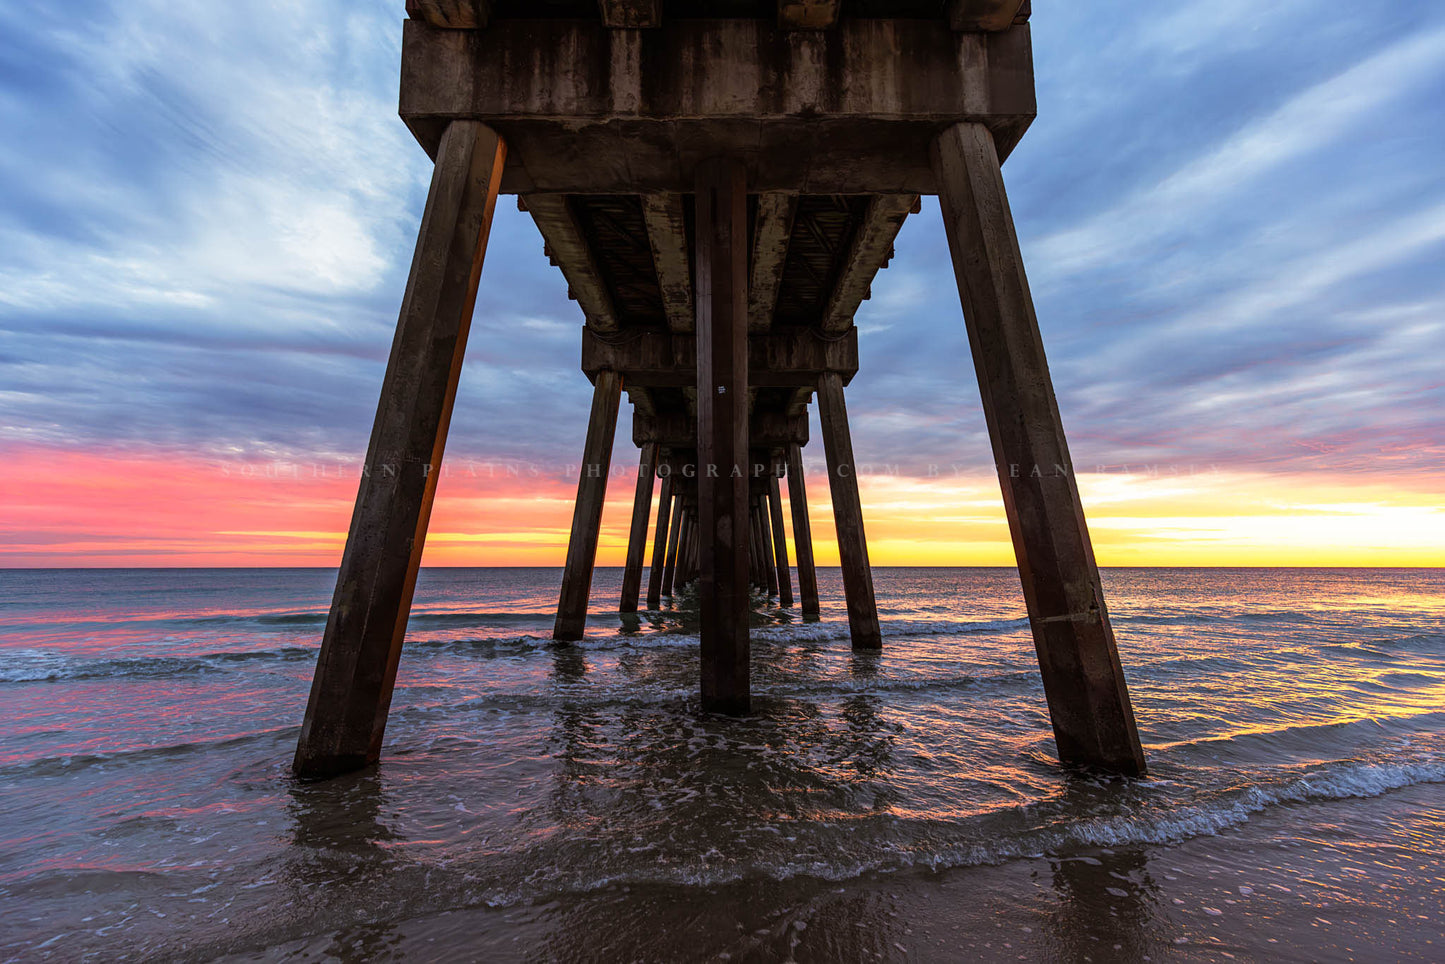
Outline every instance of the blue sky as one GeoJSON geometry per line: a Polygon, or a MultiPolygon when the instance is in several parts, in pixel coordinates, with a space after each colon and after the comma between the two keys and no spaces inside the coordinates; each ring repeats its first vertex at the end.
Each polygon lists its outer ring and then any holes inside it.
{"type": "MultiPolygon", "coordinates": [[[[1445,5],[1431,0],[1092,2],[1036,0],[1033,14],[1040,117],[1004,169],[1076,462],[1082,467],[1145,462],[1405,479],[1445,468],[1445,271],[1445,5]]],[[[429,176],[429,162],[395,115],[402,2],[78,0],[46,5],[0,1],[0,419],[3,446],[198,452],[250,458],[355,459],[363,453],[429,176]]],[[[527,217],[507,198],[499,204],[449,446],[451,456],[566,464],[579,453],[590,388],[578,369],[580,316],[527,217]]],[[[921,471],[925,463],[987,464],[989,451],[936,202],[927,198],[860,313],[862,370],[848,391],[858,457],[921,471]]]]}

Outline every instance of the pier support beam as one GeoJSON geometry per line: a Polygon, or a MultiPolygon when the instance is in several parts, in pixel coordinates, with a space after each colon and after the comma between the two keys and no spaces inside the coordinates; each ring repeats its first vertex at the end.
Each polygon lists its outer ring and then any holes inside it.
{"type": "Polygon", "coordinates": [[[765,508],[760,499],[754,499],[754,508],[759,570],[759,586],[770,599],[775,593],[774,576],[771,571],[772,552],[770,531],[766,521],[765,508]]]}
{"type": "Polygon", "coordinates": [[[691,553],[695,525],[691,513],[684,507],[683,514],[680,521],[680,528],[678,536],[677,555],[674,570],[673,584],[674,592],[680,591],[690,581],[691,553]]]}
{"type": "Polygon", "coordinates": [[[791,607],[794,603],[780,495],[780,487],[776,473],[769,473],[769,489],[766,500],[770,516],[775,567],[779,600],[782,607],[791,607]]]}
{"type": "Polygon", "coordinates": [[[841,378],[837,373],[824,373],[820,378],[818,392],[819,413],[827,462],[845,595],[853,647],[857,649],[881,648],[881,632],[876,610],[873,581],[869,562],[853,453],[841,378]]]}
{"type": "Polygon", "coordinates": [[[620,612],[628,613],[637,611],[641,584],[641,572],[645,554],[647,534],[656,467],[658,447],[656,443],[644,443],[641,449],[631,525],[620,600],[620,612]]]}
{"type": "Polygon", "coordinates": [[[750,513],[748,525],[748,568],[749,589],[750,593],[758,585],[759,577],[757,565],[756,540],[756,532],[754,522],[750,513]]]}
{"type": "Polygon", "coordinates": [[[1060,759],[1130,774],[1143,773],[1145,763],[1070,459],[992,134],[982,125],[961,122],[935,141],[933,163],[940,188],[943,215],[981,393],[1060,759]]]}
{"type": "Polygon", "coordinates": [[[686,576],[684,580],[684,585],[697,581],[699,571],[699,550],[698,527],[694,516],[690,515],[686,534],[687,540],[687,547],[685,557],[686,576]]]}
{"type": "Polygon", "coordinates": [[[583,638],[591,585],[620,401],[622,378],[616,372],[604,371],[597,374],[579,478],[578,489],[553,638],[562,641],[578,640],[583,638]]]}
{"type": "Polygon", "coordinates": [[[474,121],[455,121],[443,133],[383,386],[338,580],[293,764],[294,773],[303,778],[320,778],[358,769],[378,759],[434,496],[506,152],[504,144],[492,130],[474,121]]]}
{"type": "Polygon", "coordinates": [[[656,610],[660,608],[662,582],[668,542],[669,527],[668,522],[672,510],[673,490],[673,481],[670,474],[663,478],[660,492],[654,541],[649,568],[649,582],[646,602],[649,610],[656,610]]]}
{"type": "Polygon", "coordinates": [[[749,431],[748,420],[748,236],[746,168],[739,159],[720,158],[700,163],[695,176],[695,274],[697,357],[699,595],[702,705],[706,710],[740,714],[750,710],[748,558],[749,431]]]}
{"type": "Polygon", "coordinates": [[[665,557],[661,590],[662,595],[671,597],[674,593],[677,565],[678,548],[682,536],[684,505],[682,492],[674,491],[671,529],[665,557]]]}
{"type": "Polygon", "coordinates": [[[806,489],[800,445],[791,443],[788,448],[787,474],[795,553],[797,559],[799,590],[802,612],[806,615],[817,615],[820,611],[809,514],[807,506],[806,489]]]}
{"type": "Polygon", "coordinates": [[[760,563],[758,521],[755,506],[750,505],[748,522],[749,526],[749,576],[751,588],[763,588],[764,582],[760,563]]]}
{"type": "Polygon", "coordinates": [[[770,514],[767,495],[760,495],[756,500],[756,509],[759,533],[759,549],[768,596],[777,596],[779,592],[779,582],[776,567],[770,514]]]}

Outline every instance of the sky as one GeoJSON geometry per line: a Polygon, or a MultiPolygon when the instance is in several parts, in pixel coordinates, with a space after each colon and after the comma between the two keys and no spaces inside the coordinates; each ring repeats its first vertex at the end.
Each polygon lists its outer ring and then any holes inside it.
{"type": "MultiPolygon", "coordinates": [[[[1003,168],[1098,557],[1106,565],[1445,565],[1445,5],[1433,0],[1168,0],[1034,0],[1039,118],[1003,168]]],[[[429,162],[396,115],[402,0],[236,0],[223,4],[163,0],[0,2],[0,566],[335,565],[339,558],[430,174],[429,162]]],[[[425,559],[428,565],[562,564],[591,389],[579,368],[581,316],[529,219],[506,197],[497,207],[425,559]]],[[[871,556],[876,565],[1011,565],[1012,555],[937,202],[926,197],[858,315],[861,370],[847,390],[871,556]]],[[[624,405],[598,564],[622,560],[637,458],[624,405]]],[[[818,561],[836,561],[821,444],[806,449],[818,561]]]]}

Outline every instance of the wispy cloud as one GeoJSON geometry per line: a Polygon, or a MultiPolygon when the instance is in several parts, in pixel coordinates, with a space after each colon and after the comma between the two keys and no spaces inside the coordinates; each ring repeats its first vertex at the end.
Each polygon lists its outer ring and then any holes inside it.
{"type": "Polygon", "coordinates": [[[1390,103],[1407,90],[1438,81],[1445,72],[1445,31],[1407,37],[1331,78],[1293,96],[1273,112],[1256,119],[1200,157],[1082,224],[1053,233],[1035,242],[1032,251],[1043,276],[1052,281],[1150,249],[1162,235],[1176,231],[1199,212],[1229,205],[1254,180],[1349,136],[1360,118],[1390,103]]]}
{"type": "MultiPolygon", "coordinates": [[[[1143,12],[1135,0],[1036,4],[1034,36],[1041,115],[1005,170],[1075,459],[1079,465],[1221,466],[1244,472],[1318,472],[1405,486],[1445,468],[1445,276],[1440,271],[1445,213],[1445,7],[1431,0],[1364,5],[1309,1],[1183,0],[1143,12]]],[[[78,0],[65,4],[0,6],[0,336],[0,447],[251,458],[356,458],[364,450],[429,177],[428,162],[395,115],[401,3],[261,0],[189,5],[155,0],[78,0]]],[[[860,312],[862,369],[848,391],[858,458],[927,482],[931,467],[984,473],[991,456],[937,203],[926,198],[860,312]]],[[[527,215],[499,203],[448,450],[457,457],[567,464],[580,452],[590,386],[577,370],[580,317],[527,215]]],[[[634,460],[625,423],[618,431],[617,462],[634,460]]]]}

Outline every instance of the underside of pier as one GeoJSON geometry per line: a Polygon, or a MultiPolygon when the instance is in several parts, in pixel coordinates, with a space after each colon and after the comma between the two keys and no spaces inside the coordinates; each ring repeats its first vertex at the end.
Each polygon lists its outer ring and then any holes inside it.
{"type": "MultiPolygon", "coordinates": [[[[368,456],[369,467],[397,461],[402,470],[364,478],[296,760],[297,773],[324,777],[377,759],[493,208],[504,192],[532,217],[581,314],[581,368],[594,388],[554,637],[563,642],[583,637],[619,405],[630,403],[638,474],[619,611],[656,608],[683,584],[696,584],[701,626],[700,685],[704,709],[747,713],[750,592],[795,604],[781,492],[787,482],[800,606],[806,615],[820,611],[801,455],[817,402],[853,646],[882,646],[844,394],[860,363],[854,316],[894,253],[894,239],[923,194],[939,196],[998,464],[1070,465],[999,167],[1035,116],[1028,4],[1017,0],[694,0],[407,0],[400,115],[437,165],[368,456]],[[652,534],[645,599],[641,579],[652,534]]],[[[1061,758],[1137,774],[1143,758],[1072,472],[1000,476],[1061,758]]]]}

